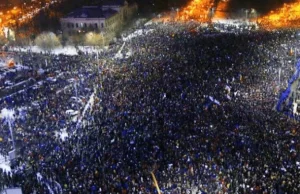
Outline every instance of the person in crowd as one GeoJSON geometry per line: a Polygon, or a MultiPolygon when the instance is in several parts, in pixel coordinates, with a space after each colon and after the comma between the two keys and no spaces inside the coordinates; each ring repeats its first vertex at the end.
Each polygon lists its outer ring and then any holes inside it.
{"type": "MultiPolygon", "coordinates": [[[[242,27],[228,26],[219,24],[214,28],[222,29],[222,33],[216,30],[200,27],[194,22],[188,23],[154,23],[143,28],[143,34],[126,41],[125,47],[120,39],[113,47],[104,52],[91,55],[70,56],[62,55],[48,55],[49,65],[36,66],[43,63],[44,54],[23,53],[21,57],[24,65],[29,67],[27,73],[20,73],[23,80],[29,79],[28,72],[33,71],[39,72],[37,66],[45,70],[35,77],[36,83],[20,92],[1,99],[0,108],[13,108],[15,112],[13,127],[18,156],[13,165],[11,174],[0,170],[0,189],[18,186],[22,187],[24,193],[92,193],[157,193],[150,172],[154,173],[160,188],[165,193],[282,193],[296,194],[300,192],[300,161],[299,126],[294,118],[289,117],[282,113],[291,113],[289,102],[291,95],[282,103],[280,111],[274,110],[282,92],[288,87],[289,80],[295,71],[295,56],[290,56],[289,49],[297,47],[300,42],[293,36],[296,31],[254,31],[246,26],[242,27]],[[121,47],[122,57],[114,57],[121,47]],[[63,131],[69,135],[65,138],[59,137],[63,131]]],[[[0,128],[0,153],[5,156],[13,148],[8,125],[2,124],[0,128]]]]}

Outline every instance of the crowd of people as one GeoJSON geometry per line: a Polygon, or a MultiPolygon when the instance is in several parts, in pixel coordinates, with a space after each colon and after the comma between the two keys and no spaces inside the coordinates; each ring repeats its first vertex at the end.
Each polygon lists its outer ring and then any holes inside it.
{"type": "MultiPolygon", "coordinates": [[[[295,31],[291,30],[267,32],[256,30],[223,33],[204,27],[199,27],[194,23],[153,23],[142,28],[149,33],[127,40],[126,45],[121,41],[116,43],[110,50],[90,56],[49,56],[49,63],[40,82],[22,92],[2,99],[0,107],[17,109],[22,107],[22,111],[16,111],[13,125],[18,156],[13,163],[11,173],[1,172],[0,188],[21,186],[24,193],[125,193],[158,193],[151,176],[153,171],[162,193],[259,193],[296,194],[300,192],[300,161],[299,126],[295,120],[275,110],[280,94],[287,87],[289,79],[294,73],[297,56],[291,56],[290,48],[298,47],[299,42],[295,31]],[[123,56],[130,51],[131,57],[113,57],[120,47],[123,56]],[[59,137],[63,130],[69,135],[65,138],[59,137]]],[[[0,125],[0,135],[3,139],[0,143],[1,154],[6,155],[12,149],[12,145],[8,125],[0,125]]],[[[30,58],[32,54],[22,55],[30,58]]]]}

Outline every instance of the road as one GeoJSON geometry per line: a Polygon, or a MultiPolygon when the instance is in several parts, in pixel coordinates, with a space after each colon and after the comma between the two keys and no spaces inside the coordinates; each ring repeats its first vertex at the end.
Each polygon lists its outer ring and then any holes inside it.
{"type": "Polygon", "coordinates": [[[61,0],[46,0],[44,5],[40,1],[38,2],[34,1],[30,3],[24,3],[20,6],[16,6],[8,10],[4,10],[0,11],[0,29],[3,29],[4,27],[8,27],[10,28],[20,24],[30,22],[31,19],[38,14],[41,10],[47,9],[53,4],[60,3],[63,1],[61,0]]]}

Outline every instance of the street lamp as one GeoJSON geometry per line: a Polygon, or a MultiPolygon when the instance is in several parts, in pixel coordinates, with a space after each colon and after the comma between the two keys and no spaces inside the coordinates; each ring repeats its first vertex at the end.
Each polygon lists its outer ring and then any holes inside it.
{"type": "Polygon", "coordinates": [[[250,15],[250,16],[253,22],[255,20],[256,25],[258,22],[258,15],[257,11],[253,8],[251,8],[250,15]]]}
{"type": "Polygon", "coordinates": [[[101,35],[103,47],[105,46],[105,36],[103,32],[100,33],[101,35]]]}
{"type": "Polygon", "coordinates": [[[179,8],[176,8],[176,19],[178,22],[178,16],[179,8]]]}
{"type": "Polygon", "coordinates": [[[246,16],[245,14],[246,18],[246,23],[248,19],[248,15],[249,11],[247,8],[245,11],[246,16]]]}

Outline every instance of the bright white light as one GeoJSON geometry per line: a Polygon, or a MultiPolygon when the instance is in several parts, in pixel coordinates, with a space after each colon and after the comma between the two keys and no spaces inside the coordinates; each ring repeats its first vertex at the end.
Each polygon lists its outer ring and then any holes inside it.
{"type": "Polygon", "coordinates": [[[14,110],[10,110],[10,109],[5,108],[3,109],[2,109],[1,113],[1,117],[10,121],[13,121],[14,119],[14,110]]]}

